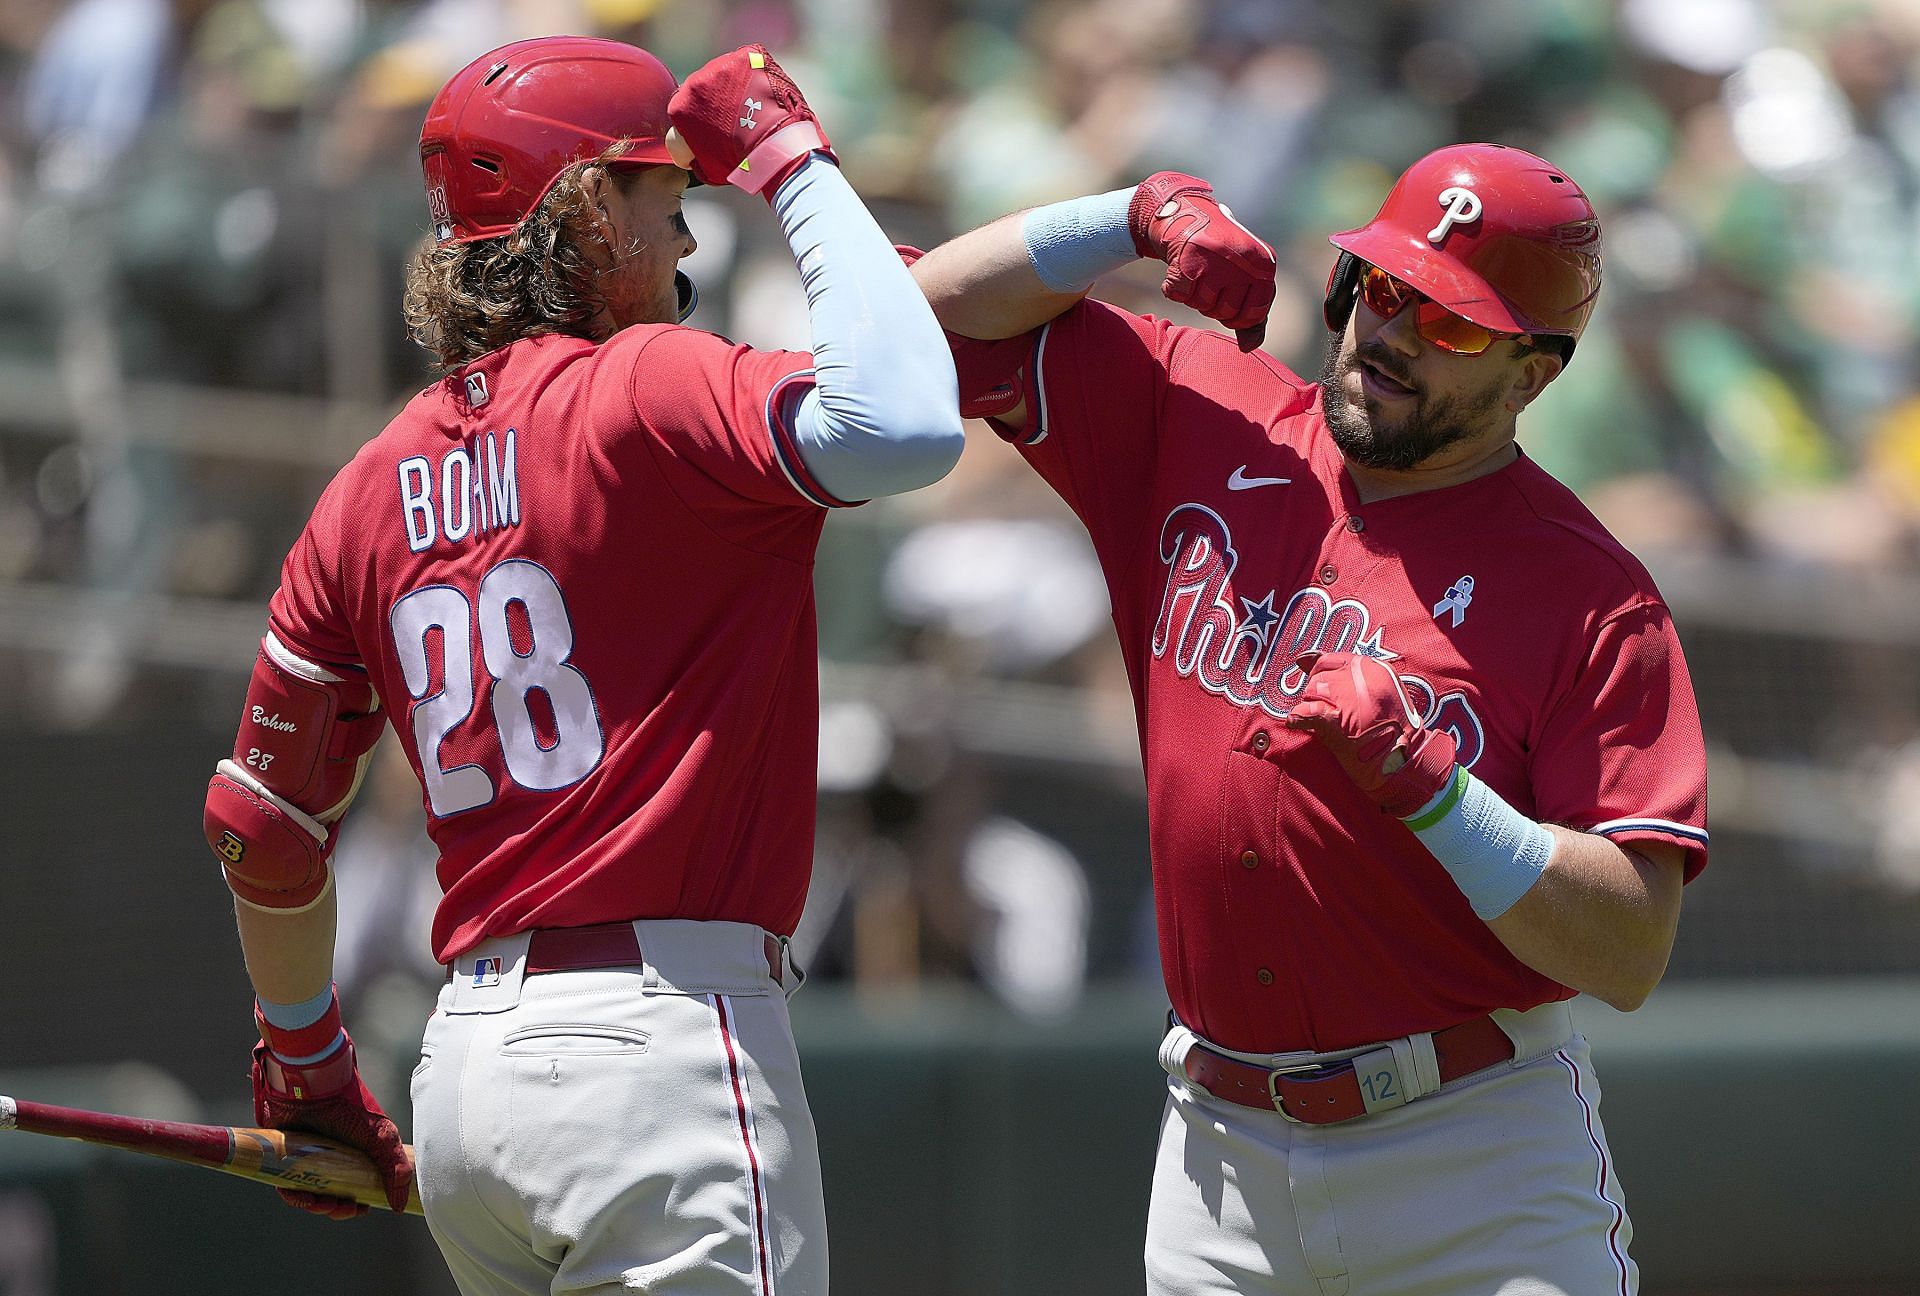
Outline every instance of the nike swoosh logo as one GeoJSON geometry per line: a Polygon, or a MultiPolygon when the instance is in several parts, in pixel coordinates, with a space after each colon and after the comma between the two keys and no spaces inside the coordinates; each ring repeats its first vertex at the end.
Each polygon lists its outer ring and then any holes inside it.
{"type": "Polygon", "coordinates": [[[1240,491],[1266,486],[1290,484],[1291,479],[1282,477],[1250,477],[1246,475],[1245,464],[1235,469],[1230,476],[1227,485],[1229,490],[1240,491]]]}

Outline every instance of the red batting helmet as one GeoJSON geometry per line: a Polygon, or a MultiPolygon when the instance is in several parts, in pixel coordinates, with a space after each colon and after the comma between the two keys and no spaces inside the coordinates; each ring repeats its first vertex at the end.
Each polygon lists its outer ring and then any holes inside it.
{"type": "Polygon", "coordinates": [[[1373,221],[1363,227],[1330,236],[1343,253],[1330,279],[1324,314],[1330,329],[1342,331],[1352,310],[1360,260],[1376,265],[1453,313],[1495,332],[1566,337],[1570,351],[1590,317],[1601,282],[1600,227],[1591,203],[1576,184],[1550,162],[1519,149],[1480,142],[1442,148],[1416,161],[1397,181],[1373,221]]]}
{"type": "Polygon", "coordinates": [[[587,37],[558,36],[519,41],[486,54],[453,76],[429,107],[419,143],[435,238],[441,242],[464,242],[504,235],[537,207],[561,171],[574,162],[595,157],[619,140],[632,140],[633,148],[619,162],[629,166],[672,164],[665,143],[668,101],[677,86],[671,71],[652,54],[623,42],[587,37]]]}

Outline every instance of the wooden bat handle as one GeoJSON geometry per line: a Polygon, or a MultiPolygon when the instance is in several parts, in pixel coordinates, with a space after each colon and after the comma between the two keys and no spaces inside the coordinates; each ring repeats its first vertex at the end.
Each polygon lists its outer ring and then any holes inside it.
{"type": "MultiPolygon", "coordinates": [[[[372,1164],[361,1151],[330,1138],[301,1131],[286,1131],[249,1127],[229,1127],[233,1145],[232,1159],[219,1169],[244,1178],[328,1196],[344,1197],[378,1209],[389,1209],[383,1186],[372,1164]]],[[[423,1215],[416,1182],[411,1184],[405,1213],[423,1215]]],[[[411,1160],[411,1146],[405,1149],[411,1160]]]]}
{"type": "MultiPolygon", "coordinates": [[[[11,1129],[115,1147],[162,1158],[196,1164],[272,1186],[346,1198],[377,1208],[389,1208],[374,1165],[360,1151],[335,1140],[306,1132],[148,1120],[23,1101],[0,1095],[0,1131],[11,1129]]],[[[406,1214],[422,1214],[416,1183],[410,1191],[406,1214]]]]}

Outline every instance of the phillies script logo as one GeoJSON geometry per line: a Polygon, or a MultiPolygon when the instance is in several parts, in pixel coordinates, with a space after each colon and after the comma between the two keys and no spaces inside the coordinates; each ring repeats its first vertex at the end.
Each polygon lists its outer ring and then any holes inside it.
{"type": "MultiPolygon", "coordinates": [[[[1169,572],[1151,644],[1155,658],[1171,657],[1176,673],[1241,706],[1257,706],[1278,719],[1289,714],[1305,683],[1305,672],[1295,663],[1307,651],[1358,653],[1391,663],[1398,656],[1381,645],[1381,630],[1371,626],[1369,608],[1355,599],[1336,600],[1318,586],[1301,589],[1276,610],[1274,591],[1257,600],[1241,596],[1231,603],[1226,595],[1238,558],[1227,523],[1216,513],[1199,503],[1176,507],[1163,525],[1158,553],[1169,572]]],[[[1410,701],[1425,726],[1453,733],[1461,765],[1471,768],[1484,747],[1484,733],[1478,717],[1458,690],[1441,695],[1419,675],[1399,674],[1410,701]]]]}

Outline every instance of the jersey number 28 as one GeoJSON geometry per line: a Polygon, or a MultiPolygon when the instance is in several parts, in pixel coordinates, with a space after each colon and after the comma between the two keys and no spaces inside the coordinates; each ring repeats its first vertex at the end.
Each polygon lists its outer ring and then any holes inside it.
{"type": "MultiPolygon", "coordinates": [[[[606,742],[586,676],[568,662],[574,646],[573,630],[562,592],[550,573],[536,563],[513,558],[495,565],[481,580],[475,601],[482,662],[492,680],[491,707],[508,775],[520,786],[541,792],[570,786],[586,776],[601,761],[606,742]],[[543,741],[529,700],[537,690],[551,708],[553,741],[543,741]],[[509,613],[515,604],[524,618],[527,652],[519,652],[509,613]]],[[[476,706],[472,643],[475,607],[461,590],[444,584],[417,589],[396,602],[389,617],[403,676],[415,703],[411,723],[432,811],[440,819],[490,803],[497,793],[490,774],[477,763],[443,769],[438,752],[448,733],[470,717],[476,706]],[[434,629],[440,630],[440,670],[435,672],[428,656],[434,629]],[[437,673],[442,684],[430,693],[437,673]]]]}

